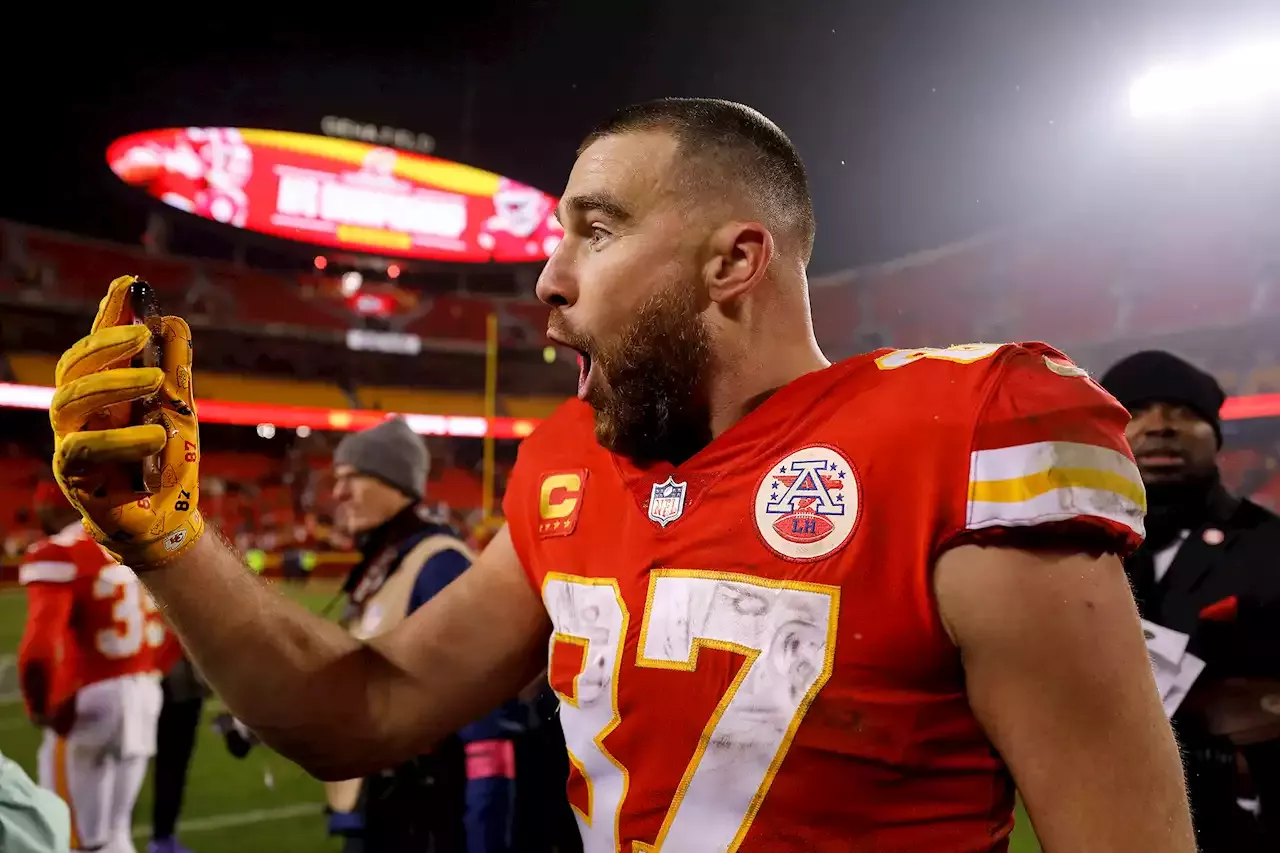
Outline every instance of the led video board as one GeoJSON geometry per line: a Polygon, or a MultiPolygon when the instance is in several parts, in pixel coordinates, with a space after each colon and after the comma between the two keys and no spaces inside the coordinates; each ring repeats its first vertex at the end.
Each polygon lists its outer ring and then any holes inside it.
{"type": "Polygon", "coordinates": [[[454,162],[351,140],[288,132],[238,128],[177,128],[139,132],[116,140],[107,149],[107,163],[122,180],[183,211],[242,229],[342,250],[421,259],[467,262],[513,262],[546,260],[564,234],[552,214],[557,200],[540,191],[499,175],[454,162]]]}

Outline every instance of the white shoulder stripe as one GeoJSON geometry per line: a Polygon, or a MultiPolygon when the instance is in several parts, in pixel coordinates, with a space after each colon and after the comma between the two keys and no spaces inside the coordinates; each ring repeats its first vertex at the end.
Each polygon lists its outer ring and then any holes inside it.
{"type": "Polygon", "coordinates": [[[968,506],[967,528],[973,530],[995,527],[1027,527],[1085,517],[1101,518],[1127,528],[1140,537],[1145,535],[1144,524],[1145,510],[1137,504],[1111,491],[1078,487],[1062,487],[1040,494],[1028,500],[1017,502],[969,501],[968,506]]]}
{"type": "Polygon", "coordinates": [[[972,530],[999,526],[1030,526],[1082,517],[1101,518],[1123,526],[1142,536],[1146,505],[1145,492],[1139,471],[1133,461],[1124,453],[1100,446],[1071,442],[1039,442],[972,453],[966,525],[972,530]]]}
{"type": "Polygon", "coordinates": [[[1071,442],[1056,442],[1046,441],[1002,448],[976,451],[971,454],[971,482],[988,482],[1015,479],[1055,469],[1090,469],[1119,475],[1141,486],[1141,477],[1135,464],[1124,454],[1111,449],[1095,445],[1071,442]]]}
{"type": "Polygon", "coordinates": [[[76,564],[68,562],[39,561],[24,564],[19,567],[19,583],[24,585],[35,582],[67,583],[75,580],[77,573],[76,564]]]}

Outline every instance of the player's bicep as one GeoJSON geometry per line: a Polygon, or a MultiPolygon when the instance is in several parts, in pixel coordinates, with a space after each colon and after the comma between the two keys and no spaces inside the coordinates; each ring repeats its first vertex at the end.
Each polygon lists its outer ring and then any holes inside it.
{"type": "Polygon", "coordinates": [[[934,581],[940,615],[960,650],[972,709],[1012,771],[1046,850],[1192,849],[1181,768],[1173,737],[1159,700],[1133,599],[1119,559],[1113,555],[962,546],[946,552],[937,562],[934,581]]]}
{"type": "Polygon", "coordinates": [[[369,679],[370,704],[375,718],[390,737],[409,739],[407,747],[422,748],[487,713],[504,700],[514,696],[545,667],[550,624],[540,599],[531,587],[504,527],[469,568],[391,631],[370,641],[370,647],[382,661],[383,675],[369,679]]]}

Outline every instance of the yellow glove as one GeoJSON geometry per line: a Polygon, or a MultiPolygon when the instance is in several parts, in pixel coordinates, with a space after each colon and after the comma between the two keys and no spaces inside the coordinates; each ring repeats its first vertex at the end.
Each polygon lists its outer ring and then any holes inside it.
{"type": "Polygon", "coordinates": [[[50,417],[55,439],[53,470],[60,487],[83,516],[85,529],[121,562],[138,570],[162,564],[190,548],[204,532],[204,521],[197,508],[199,443],[191,370],[192,348],[190,328],[180,317],[162,317],[163,337],[160,368],[129,368],[129,360],[147,345],[152,335],[144,325],[120,325],[133,276],[114,279],[100,305],[90,335],[76,343],[59,360],[50,417]],[[127,471],[155,453],[160,453],[161,487],[148,497],[133,493],[127,471]],[[156,397],[154,410],[145,424],[130,424],[131,402],[156,397]]]}

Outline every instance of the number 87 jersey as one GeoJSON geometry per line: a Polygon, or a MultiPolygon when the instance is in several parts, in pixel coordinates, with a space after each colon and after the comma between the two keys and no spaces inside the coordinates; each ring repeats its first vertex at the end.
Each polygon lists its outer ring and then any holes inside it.
{"type": "Polygon", "coordinates": [[[755,851],[1005,851],[1013,822],[1013,782],[968,706],[960,657],[941,623],[932,591],[931,570],[939,554],[961,543],[1025,545],[1040,536],[1126,554],[1139,544],[1146,499],[1123,433],[1128,414],[1078,367],[1044,344],[875,352],[803,377],[785,386],[686,463],[641,468],[598,447],[588,406],[571,400],[524,442],[503,503],[514,545],[552,620],[548,678],[561,699],[561,719],[570,756],[569,794],[588,853],[755,851]]]}

